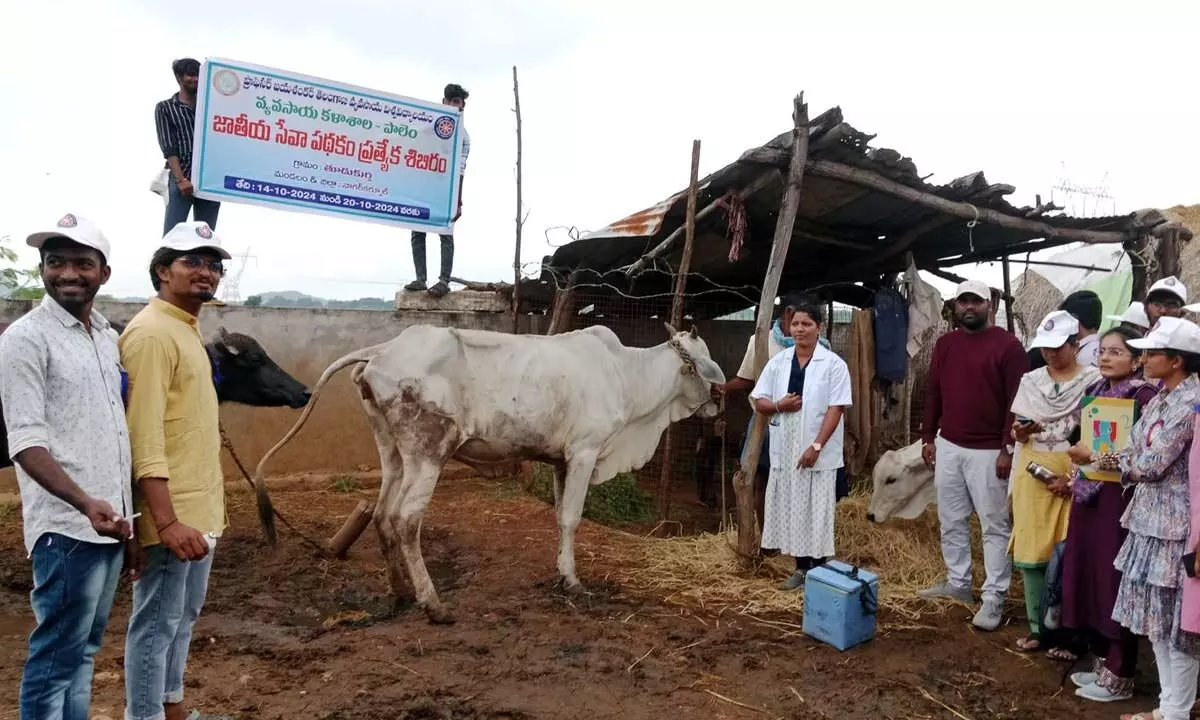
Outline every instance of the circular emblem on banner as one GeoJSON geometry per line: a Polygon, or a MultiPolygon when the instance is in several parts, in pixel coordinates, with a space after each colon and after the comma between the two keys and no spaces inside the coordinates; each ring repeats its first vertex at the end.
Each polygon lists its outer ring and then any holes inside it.
{"type": "Polygon", "coordinates": [[[211,228],[207,223],[203,222],[196,226],[195,231],[197,235],[204,239],[211,239],[213,235],[211,228]]]}
{"type": "Polygon", "coordinates": [[[434,121],[434,130],[436,135],[443,140],[448,139],[453,135],[456,126],[456,122],[454,118],[450,116],[441,116],[434,121]]]}
{"type": "Polygon", "coordinates": [[[226,96],[231,96],[237,93],[240,87],[240,79],[236,73],[227,69],[222,69],[214,74],[212,83],[215,90],[219,93],[226,96]]]}
{"type": "Polygon", "coordinates": [[[1048,332],[1053,330],[1054,326],[1054,320],[1047,320],[1043,327],[1044,330],[1048,332]]]}
{"type": "Polygon", "coordinates": [[[66,214],[58,221],[57,226],[63,228],[72,228],[77,227],[78,223],[77,218],[72,214],[66,214]]]}

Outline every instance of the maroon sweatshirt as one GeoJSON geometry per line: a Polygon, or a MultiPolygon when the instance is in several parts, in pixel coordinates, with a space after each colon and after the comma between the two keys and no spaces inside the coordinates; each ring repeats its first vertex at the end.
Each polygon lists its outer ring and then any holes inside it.
{"type": "Polygon", "coordinates": [[[1010,410],[1022,376],[1029,371],[1029,360],[1021,344],[1013,334],[995,326],[974,333],[959,328],[938,338],[933,351],[927,381],[922,437],[925,442],[932,443],[939,430],[944,439],[962,448],[998,450],[1010,442],[1013,417],[1010,410]]]}

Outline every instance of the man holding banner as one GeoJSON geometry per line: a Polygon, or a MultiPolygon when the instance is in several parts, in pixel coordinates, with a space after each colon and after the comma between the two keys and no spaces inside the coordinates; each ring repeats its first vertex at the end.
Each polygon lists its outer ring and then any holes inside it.
{"type": "MultiPolygon", "coordinates": [[[[416,279],[405,286],[404,290],[416,292],[427,290],[426,232],[414,230],[411,235],[412,249],[416,279]]],[[[439,234],[441,242],[441,262],[438,282],[428,289],[429,294],[435,297],[441,297],[449,293],[449,284],[453,261],[454,247],[453,230],[450,234],[439,234]]],[[[469,136],[464,126],[460,122],[459,131],[461,138],[461,157],[459,165],[459,192],[457,209],[450,222],[455,222],[462,214],[462,187],[470,144],[469,136]]],[[[465,103],[469,93],[458,84],[450,83],[445,88],[442,103],[459,109],[460,113],[465,113],[465,103]]]]}
{"type": "Polygon", "coordinates": [[[191,57],[174,61],[172,68],[179,90],[171,97],[158,103],[155,109],[155,122],[158,142],[170,174],[166,181],[168,197],[163,230],[164,236],[179,223],[187,221],[190,210],[195,221],[206,223],[215,230],[221,202],[195,197],[192,179],[192,157],[200,63],[191,57]]]}

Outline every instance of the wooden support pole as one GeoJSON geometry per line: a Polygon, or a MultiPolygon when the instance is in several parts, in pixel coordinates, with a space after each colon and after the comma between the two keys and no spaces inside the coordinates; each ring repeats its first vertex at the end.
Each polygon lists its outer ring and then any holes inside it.
{"type": "MultiPolygon", "coordinates": [[[[695,233],[696,211],[696,200],[701,142],[698,138],[693,143],[685,222],[685,243],[677,274],[670,316],[671,325],[677,329],[682,329],[684,310],[684,294],[691,261],[695,233]]],[[[658,520],[663,521],[669,519],[671,480],[671,453],[673,437],[678,435],[674,426],[669,426],[666,433],[662,455],[662,465],[658,493],[658,520]]]]}
{"type": "MultiPolygon", "coordinates": [[[[767,342],[773,307],[791,239],[799,203],[807,160],[809,137],[808,109],[801,94],[794,98],[792,153],[786,181],[757,313],[755,340],[755,378],[759,376],[767,360],[767,342]]],[[[738,552],[745,562],[751,560],[759,554],[760,534],[755,522],[754,482],[756,470],[767,425],[767,418],[756,411],[748,443],[746,463],[736,472],[733,482],[737,506],[738,552]]]]}
{"type": "Polygon", "coordinates": [[[516,139],[517,143],[516,160],[516,199],[514,269],[514,283],[512,295],[512,333],[517,334],[520,308],[521,256],[522,232],[524,220],[522,198],[522,127],[517,66],[512,67],[514,99],[514,109],[516,120],[516,139]]]}
{"type": "Polygon", "coordinates": [[[1006,320],[1007,330],[1011,333],[1015,332],[1014,304],[1011,289],[1010,266],[1009,259],[1007,256],[1002,259],[1003,283],[1004,299],[1006,314],[1006,320]]]}
{"type": "MultiPolygon", "coordinates": [[[[644,270],[650,262],[669,251],[673,245],[686,231],[686,226],[681,226],[674,231],[661,242],[625,270],[626,275],[631,277],[638,274],[644,270]]],[[[778,170],[773,169],[760,175],[748,185],[738,192],[739,199],[743,201],[768,185],[781,175],[778,170]]],[[[714,201],[696,213],[695,220],[699,221],[716,211],[719,207],[718,202],[714,201]]]]}
{"type": "Polygon", "coordinates": [[[1153,282],[1148,278],[1147,251],[1149,236],[1145,235],[1124,244],[1124,248],[1130,259],[1132,284],[1131,291],[1131,300],[1144,302],[1146,292],[1153,282]]]}
{"type": "Polygon", "coordinates": [[[1173,276],[1177,278],[1182,274],[1181,253],[1183,243],[1178,229],[1172,227],[1159,234],[1157,241],[1156,258],[1158,269],[1156,280],[1173,276]]]}
{"type": "Polygon", "coordinates": [[[329,549],[333,556],[339,559],[344,559],[350,548],[362,534],[371,521],[374,508],[374,504],[364,500],[359,503],[339,530],[329,542],[329,549]]]}
{"type": "Polygon", "coordinates": [[[575,301],[575,286],[581,271],[577,267],[569,274],[565,287],[556,289],[549,326],[546,331],[546,335],[553,335],[569,330],[574,309],[575,301]]]}

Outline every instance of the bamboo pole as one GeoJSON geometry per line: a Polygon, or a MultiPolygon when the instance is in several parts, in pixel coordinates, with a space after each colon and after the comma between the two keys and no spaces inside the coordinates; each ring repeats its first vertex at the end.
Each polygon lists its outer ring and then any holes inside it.
{"type": "Polygon", "coordinates": [[[515,246],[513,267],[514,273],[514,284],[512,294],[512,333],[517,334],[520,303],[521,257],[522,232],[524,220],[522,198],[522,127],[517,66],[512,67],[513,78],[514,106],[516,121],[516,136],[517,142],[516,165],[516,204],[515,227],[515,246]]]}
{"type": "Polygon", "coordinates": [[[329,542],[329,550],[335,558],[344,559],[350,548],[365,530],[371,520],[375,505],[364,500],[358,504],[344,524],[329,542]]]}
{"type": "MultiPolygon", "coordinates": [[[[696,217],[696,200],[701,142],[698,138],[693,143],[685,222],[685,243],[677,274],[670,316],[671,325],[678,329],[682,327],[684,310],[684,294],[693,251],[696,217]]],[[[662,465],[658,493],[658,520],[663,521],[669,519],[671,479],[671,465],[670,460],[673,437],[678,435],[675,426],[669,426],[666,432],[662,456],[662,465]]]]}
{"type": "MultiPolygon", "coordinates": [[[[801,93],[794,98],[792,154],[769,259],[759,303],[755,337],[755,378],[761,373],[767,359],[767,342],[773,304],[777,294],[798,209],[807,157],[809,137],[808,109],[801,93]]],[[[765,415],[756,412],[748,444],[746,463],[736,472],[733,483],[737,506],[738,538],[738,552],[745,562],[758,556],[760,537],[755,521],[754,479],[767,422],[765,415]]]]}
{"type": "Polygon", "coordinates": [[[1005,256],[1002,261],[1004,298],[1007,330],[1012,334],[1015,330],[1014,305],[1011,289],[1010,268],[1009,256],[1005,256]]]}

